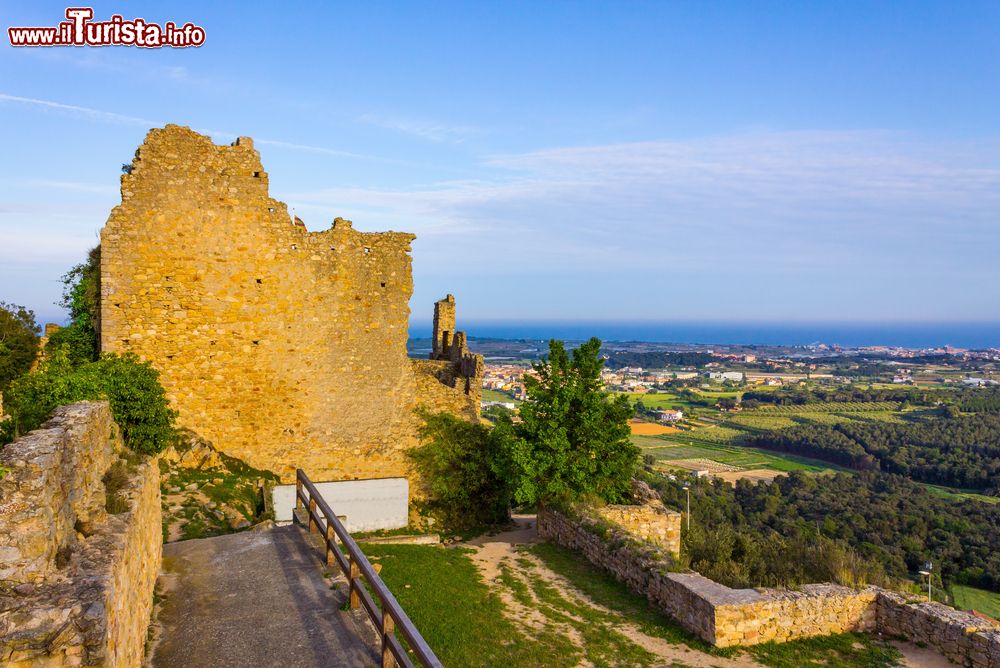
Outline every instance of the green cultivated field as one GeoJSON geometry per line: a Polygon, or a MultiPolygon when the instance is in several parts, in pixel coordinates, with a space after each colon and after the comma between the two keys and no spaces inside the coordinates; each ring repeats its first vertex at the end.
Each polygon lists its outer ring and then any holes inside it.
{"type": "Polygon", "coordinates": [[[976,610],[996,619],[1000,619],[1000,594],[962,585],[952,585],[950,591],[956,608],[964,610],[976,610]]]}
{"type": "Polygon", "coordinates": [[[508,394],[494,390],[487,389],[483,389],[482,401],[491,401],[520,404],[520,402],[516,400],[508,394]]]}
{"type": "Polygon", "coordinates": [[[831,402],[829,403],[815,403],[792,405],[761,406],[755,409],[750,413],[770,413],[787,414],[810,413],[822,413],[883,412],[896,411],[900,410],[900,404],[895,402],[831,402]]]}
{"type": "Polygon", "coordinates": [[[687,433],[671,434],[660,437],[632,436],[632,441],[641,448],[643,454],[650,454],[658,461],[669,465],[670,461],[684,459],[707,459],[718,463],[743,469],[767,469],[785,472],[796,470],[805,470],[819,472],[829,470],[840,470],[840,467],[807,458],[734,445],[729,445],[694,437],[693,435],[713,430],[707,429],[687,433]]]}

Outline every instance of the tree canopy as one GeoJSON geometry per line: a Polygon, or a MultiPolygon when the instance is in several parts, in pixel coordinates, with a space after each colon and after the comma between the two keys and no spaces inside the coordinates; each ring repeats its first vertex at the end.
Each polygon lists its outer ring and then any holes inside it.
{"type": "Polygon", "coordinates": [[[603,389],[600,377],[603,362],[600,357],[601,340],[593,338],[569,353],[562,341],[550,340],[548,357],[533,366],[538,377],[525,376],[525,388],[528,398],[520,407],[520,421],[502,420],[497,423],[498,437],[505,443],[506,463],[514,483],[513,498],[523,504],[569,502],[585,496],[595,496],[609,502],[625,500],[628,496],[631,479],[638,466],[638,448],[630,442],[628,421],[634,411],[625,396],[613,397],[603,389]]]}
{"type": "Polygon", "coordinates": [[[28,372],[37,354],[39,338],[37,325],[34,313],[25,307],[0,301],[0,393],[6,392],[13,380],[28,372]]]}

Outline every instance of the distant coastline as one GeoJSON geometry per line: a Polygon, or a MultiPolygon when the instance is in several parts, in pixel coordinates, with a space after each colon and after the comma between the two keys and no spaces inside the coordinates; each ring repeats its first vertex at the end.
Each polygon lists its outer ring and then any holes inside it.
{"type": "MultiPolygon", "coordinates": [[[[548,339],[581,340],[595,335],[606,341],[641,341],[661,343],[739,345],[802,346],[818,343],[848,347],[885,346],[920,349],[948,346],[971,349],[1000,348],[1000,322],[894,323],[780,323],[721,323],[626,321],[465,321],[461,326],[470,336],[509,339],[548,339]]],[[[409,330],[412,337],[430,336],[430,327],[414,323],[409,330]]]]}

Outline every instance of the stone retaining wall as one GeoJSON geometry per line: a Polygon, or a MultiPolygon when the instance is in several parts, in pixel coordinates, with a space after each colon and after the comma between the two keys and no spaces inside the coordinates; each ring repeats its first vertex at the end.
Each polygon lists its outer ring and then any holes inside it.
{"type": "Polygon", "coordinates": [[[1000,631],[992,623],[968,613],[959,611],[936,602],[914,602],[895,592],[881,591],[878,598],[878,630],[885,634],[903,637],[914,642],[922,642],[934,648],[955,664],[976,668],[1000,668],[1000,631]]]}
{"type": "Polygon", "coordinates": [[[121,494],[125,511],[110,515],[105,509],[104,473],[125,454],[118,428],[113,422],[107,402],[83,402],[60,408],[44,426],[0,450],[0,465],[11,470],[0,482],[0,547],[4,556],[0,581],[0,664],[7,667],[89,666],[138,667],[142,662],[156,576],[160,566],[162,541],[157,461],[148,459],[130,464],[121,494]]]}
{"type": "Polygon", "coordinates": [[[583,510],[577,519],[547,508],[538,513],[537,528],[540,537],[579,552],[674,619],[686,629],[718,647],[754,644],[851,631],[874,631],[926,644],[957,664],[974,668],[1000,668],[1000,630],[984,619],[936,603],[916,602],[899,594],[875,587],[858,590],[829,583],[805,585],[794,591],[773,589],[732,589],[693,572],[669,572],[675,564],[653,545],[625,538],[615,531],[609,532],[583,510]]]}
{"type": "Polygon", "coordinates": [[[632,535],[660,546],[672,554],[679,556],[681,541],[681,513],[667,510],[659,501],[640,505],[609,505],[596,509],[596,512],[607,520],[619,526],[632,535]]]}
{"type": "Polygon", "coordinates": [[[638,549],[634,543],[617,541],[611,544],[589,527],[586,519],[575,521],[556,511],[544,510],[538,516],[538,531],[541,536],[558,544],[581,551],[591,562],[608,571],[635,592],[648,598],[652,604],[678,621],[684,628],[717,646],[747,645],[854,630],[865,630],[874,626],[876,592],[871,589],[859,591],[835,585],[810,585],[798,591],[739,589],[726,587],[696,573],[669,572],[673,564],[654,551],[638,549]]]}

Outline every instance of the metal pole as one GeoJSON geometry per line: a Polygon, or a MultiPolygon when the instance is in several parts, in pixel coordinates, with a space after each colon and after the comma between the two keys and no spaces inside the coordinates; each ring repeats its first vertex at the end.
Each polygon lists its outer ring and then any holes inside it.
{"type": "Polygon", "coordinates": [[[690,531],[691,514],[690,505],[690,488],[688,487],[686,488],[687,500],[687,528],[688,534],[690,531]]]}

